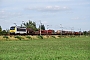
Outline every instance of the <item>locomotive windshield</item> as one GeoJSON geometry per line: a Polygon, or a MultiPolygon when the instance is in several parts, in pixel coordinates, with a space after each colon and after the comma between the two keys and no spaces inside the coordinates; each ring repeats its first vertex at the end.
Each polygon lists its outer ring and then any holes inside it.
{"type": "Polygon", "coordinates": [[[15,30],[15,27],[11,27],[10,30],[15,30]]]}

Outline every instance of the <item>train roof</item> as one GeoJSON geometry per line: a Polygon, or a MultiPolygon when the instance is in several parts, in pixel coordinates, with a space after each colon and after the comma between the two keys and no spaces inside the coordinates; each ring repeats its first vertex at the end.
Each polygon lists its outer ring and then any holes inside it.
{"type": "Polygon", "coordinates": [[[13,27],[21,28],[25,28],[27,27],[15,26],[10,26],[13,27]]]}

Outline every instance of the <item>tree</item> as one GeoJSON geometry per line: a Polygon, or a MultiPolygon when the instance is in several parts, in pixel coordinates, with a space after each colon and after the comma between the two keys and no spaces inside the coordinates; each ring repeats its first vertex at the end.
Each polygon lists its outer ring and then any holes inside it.
{"type": "Polygon", "coordinates": [[[2,27],[0,25],[0,33],[2,31],[2,27]]]}
{"type": "Polygon", "coordinates": [[[31,28],[36,31],[37,30],[36,25],[36,23],[29,20],[28,22],[22,24],[27,28],[31,28]]]}
{"type": "Polygon", "coordinates": [[[88,32],[88,35],[90,35],[90,29],[88,32]]]}
{"type": "MultiPolygon", "coordinates": [[[[41,24],[41,30],[45,30],[45,26],[41,24]]],[[[39,27],[40,29],[40,24],[39,27]]]]}
{"type": "Polygon", "coordinates": [[[2,36],[3,35],[7,34],[6,30],[3,30],[2,32],[2,36]]]}
{"type": "Polygon", "coordinates": [[[2,29],[0,25],[0,35],[2,35],[2,29]]]}
{"type": "Polygon", "coordinates": [[[89,33],[87,31],[83,31],[83,33],[85,36],[89,33]]]}

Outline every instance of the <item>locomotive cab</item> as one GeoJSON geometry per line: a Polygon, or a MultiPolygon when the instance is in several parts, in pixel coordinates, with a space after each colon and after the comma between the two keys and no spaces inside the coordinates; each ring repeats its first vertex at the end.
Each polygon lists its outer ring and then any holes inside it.
{"type": "Polygon", "coordinates": [[[10,27],[10,34],[15,34],[16,29],[15,26],[11,26],[13,27],[10,27]]]}

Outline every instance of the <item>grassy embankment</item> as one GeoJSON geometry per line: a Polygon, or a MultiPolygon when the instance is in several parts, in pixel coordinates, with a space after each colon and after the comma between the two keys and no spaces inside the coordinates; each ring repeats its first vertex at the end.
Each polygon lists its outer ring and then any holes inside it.
{"type": "Polygon", "coordinates": [[[39,38],[37,39],[36,37],[32,39],[27,39],[29,38],[24,37],[20,40],[19,40],[16,38],[12,37],[8,39],[6,40],[8,41],[3,41],[5,38],[2,38],[3,40],[0,40],[0,60],[90,60],[90,37],[86,37],[82,36],[83,37],[72,37],[74,38],[69,37],[53,38],[55,37],[51,38],[53,37],[46,39],[48,38],[40,39],[39,38]],[[12,41],[10,40],[11,38],[15,40],[12,41]],[[24,40],[25,39],[27,40],[24,40]]]}

